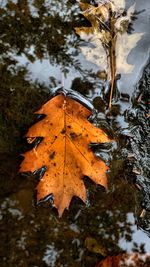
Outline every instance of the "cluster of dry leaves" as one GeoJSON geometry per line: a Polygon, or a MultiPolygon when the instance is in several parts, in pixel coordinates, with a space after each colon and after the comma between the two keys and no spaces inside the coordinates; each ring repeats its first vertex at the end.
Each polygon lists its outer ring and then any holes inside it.
{"type": "Polygon", "coordinates": [[[80,2],[80,7],[82,11],[83,16],[91,23],[91,27],[81,27],[75,28],[76,33],[85,41],[86,41],[86,45],[81,47],[82,52],[86,58],[86,59],[95,64],[100,68],[102,74],[105,72],[105,76],[101,74],[101,77],[107,78],[110,82],[110,93],[109,108],[111,108],[112,97],[113,95],[113,91],[116,85],[116,75],[123,73],[132,73],[134,66],[128,63],[127,59],[130,52],[136,45],[143,35],[143,33],[139,33],[129,34],[128,29],[134,15],[135,8],[135,4],[133,5],[126,11],[125,6],[125,0],[105,0],[100,2],[96,7],[92,5],[80,2]]]}

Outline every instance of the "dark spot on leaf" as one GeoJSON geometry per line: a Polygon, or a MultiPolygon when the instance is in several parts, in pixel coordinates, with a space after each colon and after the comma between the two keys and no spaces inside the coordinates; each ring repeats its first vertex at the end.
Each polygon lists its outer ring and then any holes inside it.
{"type": "Polygon", "coordinates": [[[50,159],[53,160],[55,156],[55,151],[52,151],[50,154],[50,159]]]}
{"type": "Polygon", "coordinates": [[[61,134],[65,134],[66,133],[66,129],[64,127],[61,131],[61,134]]]}
{"type": "Polygon", "coordinates": [[[71,139],[75,139],[77,136],[77,134],[73,132],[71,132],[70,135],[71,139]]]}
{"type": "Polygon", "coordinates": [[[54,161],[53,165],[56,166],[56,163],[54,161]]]}
{"type": "Polygon", "coordinates": [[[71,126],[70,125],[66,126],[70,129],[71,129],[71,126]]]}
{"type": "Polygon", "coordinates": [[[54,123],[50,123],[51,127],[53,124],[54,123]]]}

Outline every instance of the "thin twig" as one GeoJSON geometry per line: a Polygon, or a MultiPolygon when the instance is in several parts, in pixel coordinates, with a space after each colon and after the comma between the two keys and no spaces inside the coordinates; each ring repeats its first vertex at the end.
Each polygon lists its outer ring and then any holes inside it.
{"type": "Polygon", "coordinates": [[[113,92],[114,90],[115,84],[116,68],[116,52],[115,54],[116,48],[116,39],[117,41],[116,34],[114,32],[114,21],[112,17],[111,20],[111,24],[110,22],[111,28],[111,33],[112,39],[110,45],[109,53],[110,61],[111,77],[111,86],[110,90],[109,105],[109,109],[111,109],[112,105],[113,92]]]}
{"type": "Polygon", "coordinates": [[[110,28],[105,24],[107,23],[105,23],[97,16],[95,16],[106,29],[110,32],[110,28]]]}

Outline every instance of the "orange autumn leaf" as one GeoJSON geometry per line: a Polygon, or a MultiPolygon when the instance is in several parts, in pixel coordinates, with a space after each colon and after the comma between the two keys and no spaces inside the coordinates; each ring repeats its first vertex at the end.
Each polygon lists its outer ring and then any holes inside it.
{"type": "Polygon", "coordinates": [[[148,253],[143,254],[141,253],[134,252],[132,253],[123,253],[115,256],[111,256],[105,257],[107,258],[103,260],[96,265],[96,267],[148,267],[150,262],[150,254],[148,253]]]}
{"type": "Polygon", "coordinates": [[[37,201],[44,199],[48,195],[53,194],[54,200],[54,205],[58,210],[60,217],[66,207],[67,209],[73,196],[77,196],[85,202],[86,200],[86,191],[83,179],[84,176],[88,176],[97,184],[107,187],[107,181],[106,172],[108,168],[104,162],[97,158],[89,147],[90,142],[91,143],[109,142],[110,140],[104,132],[90,123],[87,119],[92,113],[92,112],[73,99],[72,99],[61,94],[56,96],[46,103],[42,107],[36,114],[43,114],[47,115],[45,118],[34,125],[30,128],[27,134],[28,138],[40,137],[44,138],[40,144],[32,150],[25,153],[25,157],[21,165],[20,171],[23,172],[29,171],[33,172],[41,167],[46,166],[47,169],[37,187],[37,201]]]}

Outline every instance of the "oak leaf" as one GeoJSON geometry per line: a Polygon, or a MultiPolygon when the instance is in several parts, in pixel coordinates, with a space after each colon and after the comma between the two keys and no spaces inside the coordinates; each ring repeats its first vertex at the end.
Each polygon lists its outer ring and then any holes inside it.
{"type": "Polygon", "coordinates": [[[54,205],[58,210],[60,217],[66,207],[67,209],[73,196],[78,196],[81,200],[86,201],[86,191],[83,179],[84,176],[88,176],[97,184],[107,187],[107,181],[106,172],[108,168],[105,163],[95,156],[89,146],[90,143],[110,142],[110,140],[104,132],[90,123],[87,119],[91,114],[91,111],[76,101],[68,97],[66,97],[61,93],[50,100],[45,104],[42,107],[36,114],[43,114],[47,115],[45,118],[34,125],[30,128],[27,134],[28,138],[40,137],[44,138],[40,144],[32,150],[25,153],[25,157],[21,165],[20,171],[23,172],[29,171],[33,172],[41,167],[46,166],[47,169],[37,187],[37,201],[41,200],[52,194],[54,198],[54,205]]]}

